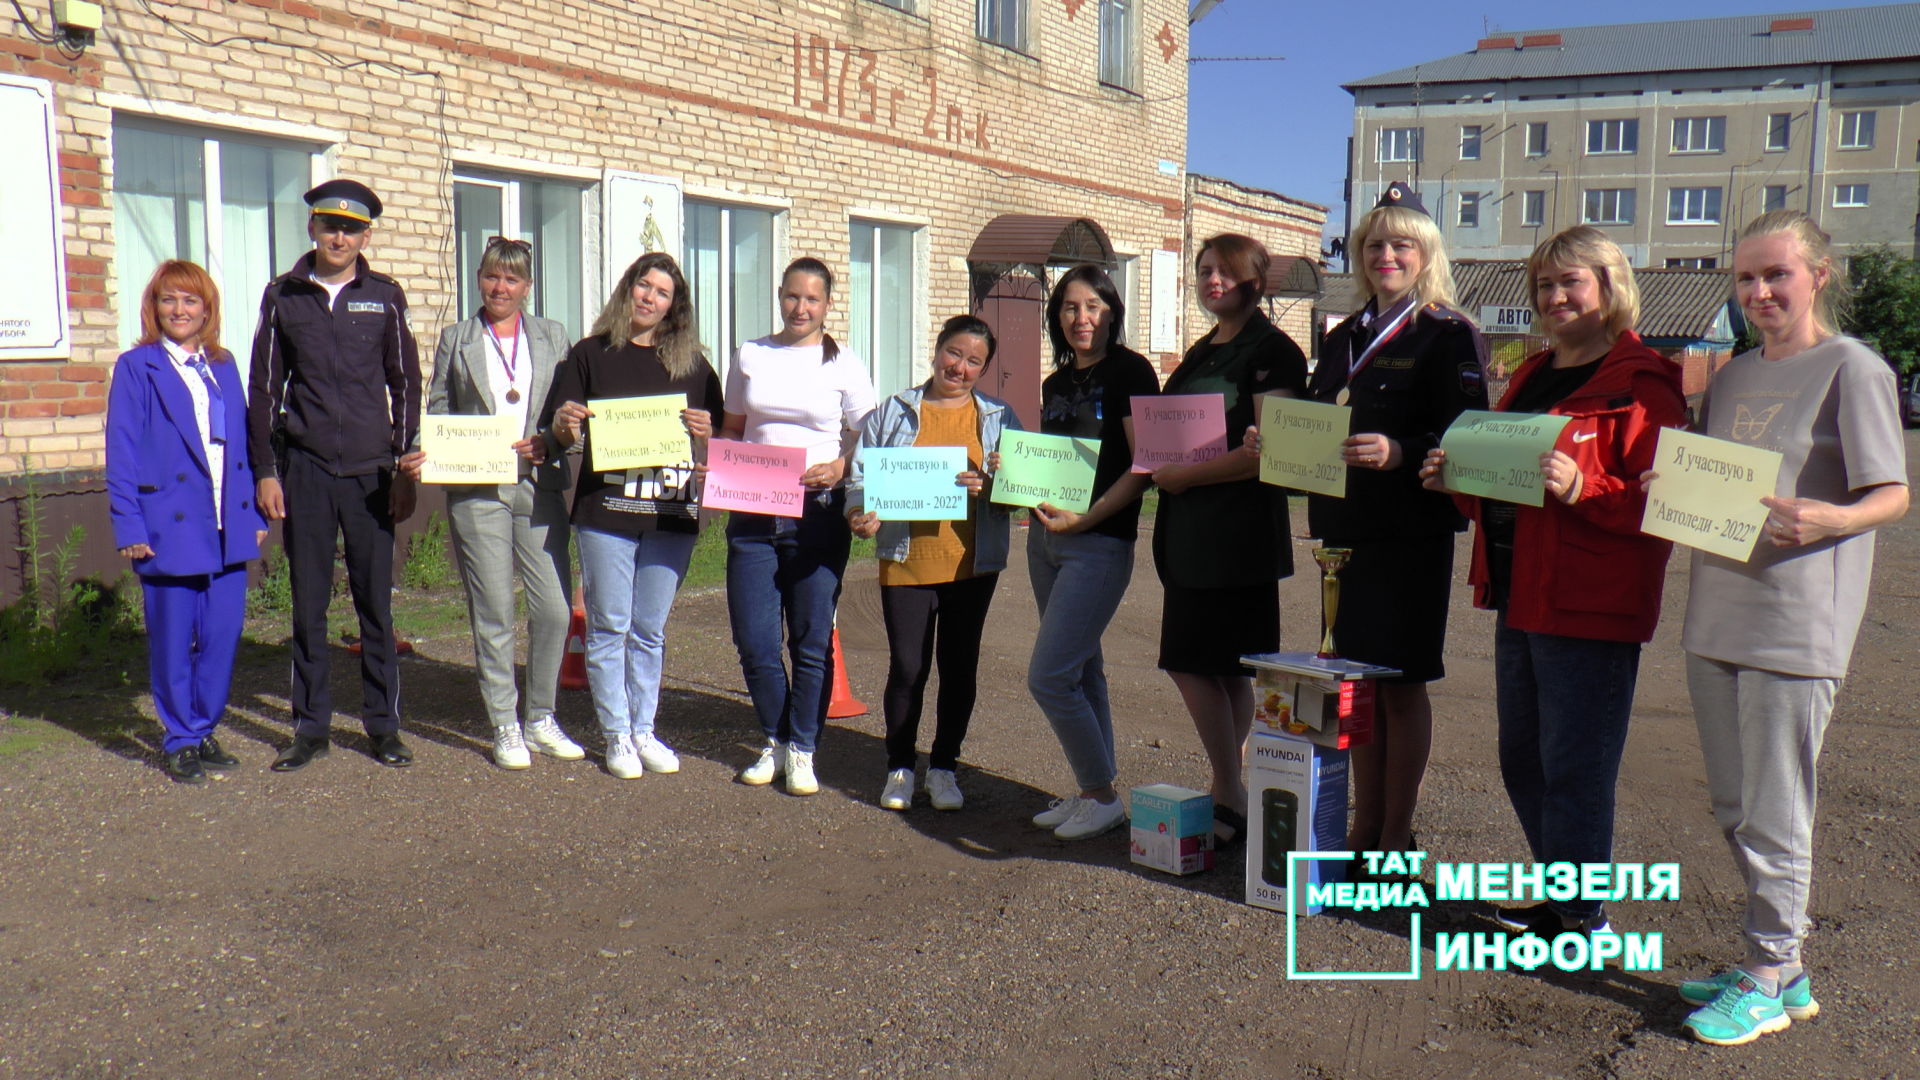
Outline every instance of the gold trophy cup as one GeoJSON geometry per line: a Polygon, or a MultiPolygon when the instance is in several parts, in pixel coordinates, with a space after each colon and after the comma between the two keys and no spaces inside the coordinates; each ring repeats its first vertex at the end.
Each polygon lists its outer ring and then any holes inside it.
{"type": "Polygon", "coordinates": [[[1348,563],[1352,554],[1351,549],[1326,547],[1322,546],[1312,553],[1322,572],[1321,590],[1322,600],[1324,633],[1317,656],[1324,659],[1338,658],[1334,640],[1333,631],[1339,605],[1340,593],[1339,571],[1348,563]]]}

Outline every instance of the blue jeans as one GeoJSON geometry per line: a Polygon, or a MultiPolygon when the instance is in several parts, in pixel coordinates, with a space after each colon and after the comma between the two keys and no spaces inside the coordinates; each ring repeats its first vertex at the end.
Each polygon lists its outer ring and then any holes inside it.
{"type": "MultiPolygon", "coordinates": [[[[1636,685],[1641,644],[1567,637],[1508,628],[1503,612],[1496,623],[1495,651],[1498,721],[1498,752],[1504,784],[1536,862],[1611,863],[1616,787],[1636,685]]],[[[1601,902],[1578,898],[1552,904],[1565,917],[1588,918],[1600,912],[1601,902]]]]}
{"type": "Polygon", "coordinates": [[[1134,542],[1094,533],[1054,535],[1036,522],[1028,526],[1028,567],[1041,619],[1029,664],[1028,689],[1053,728],[1081,790],[1092,790],[1111,784],[1117,775],[1112,719],[1102,659],[1100,640],[1126,592],[1133,568],[1134,542]]]}
{"type": "Polygon", "coordinates": [[[852,539],[844,514],[845,492],[837,490],[807,497],[800,519],[736,512],[728,520],[727,592],[731,626],[745,681],[765,736],[804,752],[814,752],[827,715],[832,685],[831,645],[835,611],[852,539]]]}
{"type": "Polygon", "coordinates": [[[634,537],[582,527],[576,530],[587,612],[586,667],[595,709],[603,733],[644,737],[654,730],[662,675],[666,622],[698,537],[694,534],[647,531],[634,537]]]}

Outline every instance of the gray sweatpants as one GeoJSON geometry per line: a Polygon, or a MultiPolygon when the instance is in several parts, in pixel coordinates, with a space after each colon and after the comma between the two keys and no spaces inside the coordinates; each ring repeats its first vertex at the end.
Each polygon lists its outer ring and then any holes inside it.
{"type": "Polygon", "coordinates": [[[1687,672],[1713,809],[1748,891],[1744,929],[1751,964],[1798,965],[1800,945],[1810,927],[1808,907],[1812,869],[1817,760],[1840,680],[1793,676],[1716,661],[1688,653],[1687,672]]]}

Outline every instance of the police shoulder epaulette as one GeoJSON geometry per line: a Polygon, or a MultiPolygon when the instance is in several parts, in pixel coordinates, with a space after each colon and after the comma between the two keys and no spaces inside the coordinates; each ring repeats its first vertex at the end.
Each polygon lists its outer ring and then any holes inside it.
{"type": "Polygon", "coordinates": [[[1436,319],[1452,323],[1467,324],[1468,320],[1464,314],[1452,308],[1435,301],[1426,304],[1422,312],[1436,319]]]}
{"type": "Polygon", "coordinates": [[[366,277],[388,284],[395,285],[399,285],[396,279],[387,274],[376,270],[369,269],[364,272],[366,277]]]}

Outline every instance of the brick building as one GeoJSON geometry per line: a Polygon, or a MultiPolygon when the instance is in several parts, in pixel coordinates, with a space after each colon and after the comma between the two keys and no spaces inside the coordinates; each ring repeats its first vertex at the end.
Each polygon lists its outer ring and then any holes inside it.
{"type": "MultiPolygon", "coordinates": [[[[1266,309],[1275,324],[1311,355],[1312,351],[1312,304],[1319,291],[1320,242],[1328,211],[1326,207],[1216,177],[1192,174],[1187,177],[1186,247],[1194,253],[1208,236],[1226,232],[1243,233],[1262,242],[1274,260],[1269,275],[1266,309]]],[[[1211,318],[1201,310],[1193,290],[1187,289],[1184,300],[1186,339],[1196,336],[1211,325],[1211,318]]]]}

